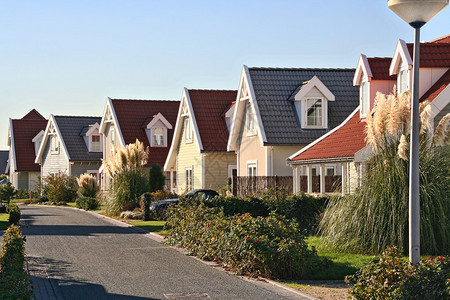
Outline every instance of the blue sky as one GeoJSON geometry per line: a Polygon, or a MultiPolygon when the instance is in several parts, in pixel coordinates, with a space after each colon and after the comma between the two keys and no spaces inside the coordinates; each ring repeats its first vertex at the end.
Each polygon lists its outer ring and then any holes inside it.
{"type": "MultiPolygon", "coordinates": [[[[392,56],[396,41],[400,38],[410,43],[413,39],[413,29],[387,8],[387,1],[352,0],[340,1],[333,0],[315,1],[298,0],[260,1],[176,1],[130,0],[24,1],[2,0],[0,4],[0,105],[0,149],[7,149],[8,118],[20,118],[34,107],[46,117],[50,115],[101,115],[107,98],[148,99],[180,99],[182,87],[210,89],[237,89],[242,65],[282,67],[338,67],[355,68],[360,52],[370,56],[392,56]]],[[[428,41],[450,33],[450,10],[448,7],[422,28],[421,40],[428,41]]]]}

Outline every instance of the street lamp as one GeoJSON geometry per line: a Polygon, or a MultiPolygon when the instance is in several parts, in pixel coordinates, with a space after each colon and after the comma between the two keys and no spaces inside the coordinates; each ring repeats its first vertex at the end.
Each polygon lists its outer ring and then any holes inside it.
{"type": "Polygon", "coordinates": [[[410,25],[415,29],[415,35],[413,61],[413,79],[412,92],[411,115],[411,132],[410,155],[409,197],[409,259],[412,264],[417,264],[420,260],[420,208],[419,185],[419,78],[420,28],[449,4],[449,0],[388,0],[388,7],[410,25]]]}

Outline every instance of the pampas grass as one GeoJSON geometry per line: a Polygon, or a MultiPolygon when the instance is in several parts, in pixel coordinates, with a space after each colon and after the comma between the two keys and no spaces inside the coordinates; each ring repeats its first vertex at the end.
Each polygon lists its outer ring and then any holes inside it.
{"type": "MultiPolygon", "coordinates": [[[[377,95],[375,107],[371,114],[367,115],[366,140],[375,153],[368,161],[362,184],[354,193],[333,199],[324,211],[319,226],[319,233],[325,237],[325,247],[340,251],[363,253],[381,253],[387,246],[394,245],[405,251],[408,249],[408,216],[409,170],[408,154],[410,134],[409,129],[410,108],[409,103],[409,93],[404,93],[398,96],[394,93],[388,97],[377,95]]],[[[421,109],[420,160],[421,252],[427,254],[448,254],[450,250],[450,205],[449,146],[444,144],[450,119],[447,115],[439,124],[434,135],[431,129],[429,113],[429,104],[423,104],[421,109]]]]}

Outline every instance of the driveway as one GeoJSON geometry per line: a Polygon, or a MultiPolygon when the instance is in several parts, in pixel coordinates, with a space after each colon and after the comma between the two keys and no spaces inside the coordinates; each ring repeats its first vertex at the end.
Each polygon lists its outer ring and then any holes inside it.
{"type": "Polygon", "coordinates": [[[199,299],[206,298],[221,299],[306,299],[276,288],[267,288],[268,285],[245,280],[185,255],[173,248],[160,243],[139,232],[127,227],[120,226],[115,222],[78,210],[65,208],[38,206],[21,206],[22,214],[23,231],[26,238],[26,251],[39,278],[33,278],[34,282],[48,278],[56,297],[62,299],[199,299]]]}

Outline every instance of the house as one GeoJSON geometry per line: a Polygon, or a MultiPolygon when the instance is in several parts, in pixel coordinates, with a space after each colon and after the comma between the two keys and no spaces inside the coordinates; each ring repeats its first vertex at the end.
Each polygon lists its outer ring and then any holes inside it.
{"type": "MultiPolygon", "coordinates": [[[[137,139],[144,143],[144,147],[149,147],[149,156],[148,161],[145,167],[149,168],[156,163],[162,167],[165,162],[172,142],[173,132],[177,116],[177,112],[180,102],[171,100],[138,100],[112,99],[108,98],[100,124],[100,133],[104,136],[103,145],[103,159],[108,160],[111,156],[111,151],[113,147],[123,147],[131,143],[135,143],[137,139]]],[[[108,189],[110,182],[109,175],[101,169],[101,183],[102,189],[108,189]]],[[[169,183],[170,173],[166,171],[166,186],[171,186],[169,183]]],[[[173,181],[173,185],[177,184],[173,181]]]]}
{"type": "Polygon", "coordinates": [[[34,162],[39,148],[47,121],[39,112],[33,109],[22,118],[20,119],[9,119],[8,143],[9,149],[9,157],[8,161],[10,180],[13,186],[17,189],[29,191],[34,189],[38,183],[40,174],[40,166],[34,162]]]}
{"type": "Polygon", "coordinates": [[[244,65],[241,75],[234,115],[227,147],[227,151],[235,151],[237,155],[237,176],[292,176],[292,169],[285,164],[287,157],[318,138],[341,123],[359,104],[358,88],[353,86],[354,69],[319,69],[297,68],[249,68],[244,65]]]}
{"type": "Polygon", "coordinates": [[[234,112],[234,103],[238,91],[226,90],[197,90],[184,88],[180,102],[173,140],[164,168],[166,172],[176,171],[177,192],[181,193],[188,190],[205,188],[214,190],[227,185],[227,178],[233,176],[233,172],[236,172],[236,153],[227,151],[227,145],[232,117],[234,112]]]}
{"type": "Polygon", "coordinates": [[[61,173],[74,177],[78,177],[82,174],[87,173],[98,178],[99,169],[101,165],[102,151],[102,137],[99,131],[101,117],[73,116],[59,116],[51,115],[48,121],[44,132],[43,137],[35,162],[41,166],[41,177],[45,177],[52,174],[61,173]]]}
{"type": "MultiPolygon", "coordinates": [[[[372,148],[365,143],[365,127],[367,113],[373,109],[373,101],[377,92],[389,94],[396,85],[398,94],[411,88],[412,80],[412,56],[413,45],[399,40],[396,46],[393,58],[368,58],[364,55],[360,56],[354,76],[354,85],[360,87],[360,105],[337,127],[289,157],[287,163],[293,168],[294,180],[294,192],[305,191],[312,193],[324,193],[333,191],[326,188],[327,176],[327,165],[334,164],[342,169],[341,188],[343,194],[351,192],[360,185],[362,177],[366,168],[366,161],[372,154],[372,148]],[[314,167],[320,169],[316,179],[312,171],[314,167]],[[300,174],[301,169],[306,170],[306,177],[300,174]],[[313,179],[320,183],[314,187],[313,179]]],[[[420,84],[419,93],[420,101],[430,101],[432,109],[431,117],[435,127],[443,116],[450,112],[450,35],[427,43],[421,43],[420,54],[420,84]]]]}

